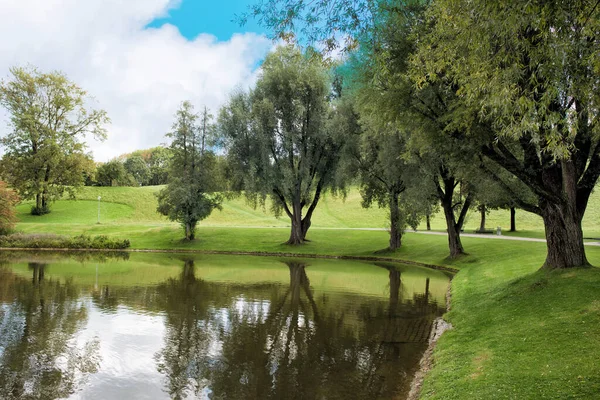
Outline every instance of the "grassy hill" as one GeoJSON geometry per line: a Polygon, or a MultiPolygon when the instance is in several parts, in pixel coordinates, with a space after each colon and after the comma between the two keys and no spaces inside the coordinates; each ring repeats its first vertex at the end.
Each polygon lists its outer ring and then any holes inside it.
{"type": "MultiPolygon", "coordinates": [[[[158,185],[148,187],[85,187],[77,194],[77,200],[65,200],[54,202],[51,213],[40,218],[29,215],[31,204],[27,202],[18,206],[19,229],[25,231],[48,230],[48,225],[59,231],[68,230],[67,225],[79,232],[97,222],[98,206],[97,198],[101,195],[100,208],[100,220],[103,225],[128,225],[127,229],[135,229],[134,226],[163,227],[176,225],[156,212],[157,203],[155,193],[162,188],[158,185]]],[[[360,193],[356,190],[351,190],[345,199],[326,194],[315,210],[312,228],[387,228],[387,211],[376,207],[369,209],[362,208],[360,193]]],[[[199,224],[203,227],[286,227],[290,224],[286,216],[277,218],[270,212],[269,207],[255,209],[248,205],[243,197],[224,201],[222,210],[213,212],[211,216],[199,224]]],[[[524,211],[517,210],[517,236],[544,237],[543,225],[540,217],[524,211]]],[[[593,193],[583,224],[586,237],[600,237],[600,194],[593,193]]],[[[509,210],[492,210],[487,217],[487,228],[502,227],[505,234],[509,227],[509,210]]],[[[465,227],[466,232],[473,231],[479,227],[479,213],[472,209],[468,215],[465,227]]],[[[442,231],[446,229],[443,216],[441,212],[432,218],[432,229],[442,231]]],[[[423,223],[420,229],[426,229],[423,223]]]]}

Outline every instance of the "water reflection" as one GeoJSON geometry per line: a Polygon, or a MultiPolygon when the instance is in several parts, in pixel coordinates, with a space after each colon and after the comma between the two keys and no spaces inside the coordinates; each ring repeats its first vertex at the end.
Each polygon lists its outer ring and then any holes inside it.
{"type": "Polygon", "coordinates": [[[441,301],[448,279],[438,272],[386,264],[371,265],[345,262],[260,259],[260,265],[253,267],[248,259],[225,257],[185,257],[176,259],[153,256],[152,260],[142,257],[108,262],[101,264],[88,260],[76,264],[54,260],[49,265],[36,258],[24,265],[23,259],[0,270],[0,393],[11,393],[9,398],[60,398],[69,397],[100,398],[108,393],[119,398],[135,392],[135,398],[163,398],[264,399],[368,399],[402,397],[424,349],[432,320],[443,312],[441,301]]]}
{"type": "Polygon", "coordinates": [[[0,281],[4,282],[0,296],[3,301],[0,316],[0,391],[5,399],[47,399],[64,398],[73,393],[76,387],[85,381],[86,375],[96,371],[97,361],[97,342],[93,341],[85,343],[80,347],[71,342],[75,334],[84,326],[87,319],[87,310],[78,300],[79,294],[71,282],[61,283],[55,280],[46,280],[44,274],[47,264],[32,262],[27,265],[33,277],[30,281],[13,277],[4,267],[0,271],[0,281]]]}

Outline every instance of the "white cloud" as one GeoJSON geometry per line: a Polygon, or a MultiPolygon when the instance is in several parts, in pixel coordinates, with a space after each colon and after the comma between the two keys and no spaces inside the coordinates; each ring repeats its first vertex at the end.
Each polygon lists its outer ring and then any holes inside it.
{"type": "MultiPolygon", "coordinates": [[[[182,100],[190,100],[198,107],[205,105],[215,112],[236,86],[249,86],[256,77],[255,65],[273,45],[265,37],[250,33],[234,35],[229,41],[220,42],[213,36],[204,33],[193,40],[185,39],[174,26],[166,24],[160,28],[144,29],[153,19],[165,15],[170,7],[177,6],[178,0],[0,0],[0,13],[2,20],[0,27],[0,77],[7,78],[9,66],[31,64],[43,71],[60,70],[95,97],[97,107],[105,109],[112,121],[108,140],[102,144],[88,139],[89,146],[97,160],[106,160],[122,153],[163,143],[164,135],[171,126],[174,112],[182,100]]],[[[6,131],[6,115],[2,114],[0,124],[0,134],[6,131]]]]}

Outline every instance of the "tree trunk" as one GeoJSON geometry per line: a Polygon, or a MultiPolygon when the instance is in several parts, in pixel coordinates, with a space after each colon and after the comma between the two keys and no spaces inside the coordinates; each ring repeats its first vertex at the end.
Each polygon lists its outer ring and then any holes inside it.
{"type": "Polygon", "coordinates": [[[42,201],[41,199],[42,209],[45,214],[47,211],[48,205],[47,194],[45,190],[42,194],[42,201]]]}
{"type": "Polygon", "coordinates": [[[428,213],[426,216],[426,230],[429,231],[431,230],[430,216],[428,213]]]}
{"type": "Polygon", "coordinates": [[[194,229],[191,223],[187,222],[186,224],[185,222],[185,236],[186,240],[194,240],[195,236],[194,231],[194,229]]]}
{"type": "Polygon", "coordinates": [[[49,186],[51,167],[47,165],[44,180],[44,188],[42,192],[42,209],[44,214],[49,213],[48,196],[47,189],[49,186]]]}
{"type": "Polygon", "coordinates": [[[516,232],[516,211],[514,207],[511,207],[510,210],[510,232],[516,232]]]}
{"type": "Polygon", "coordinates": [[[454,214],[454,192],[456,187],[459,183],[454,176],[451,175],[447,168],[441,166],[439,170],[439,176],[443,183],[443,189],[437,177],[434,180],[441,205],[443,209],[446,221],[448,236],[450,254],[450,258],[455,258],[465,253],[460,238],[460,233],[473,199],[473,194],[469,191],[463,203],[459,203],[461,207],[458,219],[457,221],[454,214]]]}
{"type": "Polygon", "coordinates": [[[41,193],[37,193],[36,196],[36,208],[37,210],[41,210],[42,204],[42,197],[41,193]]]}
{"type": "Polygon", "coordinates": [[[486,217],[486,208],[484,204],[483,203],[480,207],[481,220],[480,224],[479,231],[483,233],[485,231],[486,217]]]}
{"type": "MultiPolygon", "coordinates": [[[[304,243],[304,239],[305,233],[303,230],[302,209],[301,205],[299,200],[294,202],[292,209],[291,224],[291,230],[290,237],[286,244],[291,245],[300,245],[304,243]]],[[[308,230],[308,227],[305,228],[308,230]]]]}
{"type": "Polygon", "coordinates": [[[308,215],[302,219],[302,237],[303,241],[309,241],[306,237],[308,231],[311,225],[311,217],[308,215]]]}
{"type": "Polygon", "coordinates": [[[542,217],[544,221],[547,245],[547,257],[543,267],[545,269],[560,269],[578,267],[586,267],[590,265],[586,257],[583,239],[583,234],[581,226],[581,220],[568,204],[562,205],[547,203],[542,209],[542,217]]]}
{"type": "Polygon", "coordinates": [[[311,225],[311,221],[313,213],[320,199],[320,196],[323,189],[324,184],[324,180],[322,177],[317,184],[315,194],[311,203],[307,210],[306,214],[304,218],[302,218],[302,241],[310,241],[306,239],[307,233],[311,225]]]}
{"type": "Polygon", "coordinates": [[[389,250],[396,250],[401,247],[402,228],[400,225],[400,213],[398,205],[398,193],[392,191],[390,194],[390,229],[389,250]]]}
{"type": "Polygon", "coordinates": [[[452,207],[452,205],[445,202],[443,202],[442,207],[444,211],[446,222],[448,234],[448,240],[450,253],[450,257],[453,258],[457,257],[465,253],[461,242],[460,235],[460,229],[455,222],[454,213],[452,207]]]}

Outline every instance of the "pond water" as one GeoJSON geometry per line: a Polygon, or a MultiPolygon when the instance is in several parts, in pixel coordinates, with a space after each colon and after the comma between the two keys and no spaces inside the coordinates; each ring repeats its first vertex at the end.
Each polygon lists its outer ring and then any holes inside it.
{"type": "Polygon", "coordinates": [[[405,265],[329,260],[171,254],[116,254],[108,256],[5,253],[0,256],[0,398],[5,399],[122,399],[200,398],[213,399],[388,399],[404,397],[427,342],[432,321],[444,312],[448,275],[443,272],[405,265]]]}

